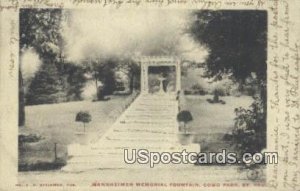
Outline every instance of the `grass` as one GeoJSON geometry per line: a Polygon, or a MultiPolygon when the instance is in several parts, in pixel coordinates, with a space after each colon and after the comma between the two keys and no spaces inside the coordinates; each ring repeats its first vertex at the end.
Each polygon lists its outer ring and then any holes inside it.
{"type": "Polygon", "coordinates": [[[121,113],[125,110],[127,105],[133,100],[134,95],[127,96],[112,96],[110,101],[101,101],[97,102],[85,101],[72,102],[56,104],[50,104],[31,106],[25,106],[25,114],[26,118],[25,127],[21,127],[19,130],[19,134],[34,134],[41,135],[43,139],[41,141],[33,143],[26,143],[20,146],[19,153],[19,164],[27,169],[28,166],[35,166],[56,162],[54,148],[56,142],[57,157],[59,160],[66,161],[67,157],[67,145],[73,143],[82,141],[80,136],[83,136],[83,123],[77,122],[75,120],[76,114],[80,111],[88,111],[92,117],[92,121],[86,125],[86,130],[91,137],[95,138],[101,136],[113,123],[121,113]]]}
{"type": "Polygon", "coordinates": [[[189,124],[192,131],[196,133],[226,133],[231,131],[234,123],[235,114],[234,109],[238,107],[249,107],[253,100],[250,96],[243,96],[237,97],[229,96],[219,97],[227,103],[225,104],[212,104],[208,103],[206,99],[212,98],[212,95],[202,96],[196,96],[190,95],[185,97],[185,106],[184,110],[188,110],[192,113],[193,119],[189,124]]]}
{"type": "Polygon", "coordinates": [[[220,150],[220,148],[224,148],[224,143],[223,136],[232,132],[234,124],[234,120],[235,116],[234,109],[238,107],[249,107],[253,100],[250,96],[243,96],[237,97],[229,96],[219,97],[227,103],[225,104],[220,104],[218,103],[214,104],[210,104],[206,99],[212,99],[212,95],[201,96],[195,95],[184,95],[184,102],[181,107],[182,110],[188,110],[191,112],[193,119],[187,126],[191,132],[195,133],[196,135],[194,142],[202,143],[201,150],[206,150],[213,151],[220,150]]]}

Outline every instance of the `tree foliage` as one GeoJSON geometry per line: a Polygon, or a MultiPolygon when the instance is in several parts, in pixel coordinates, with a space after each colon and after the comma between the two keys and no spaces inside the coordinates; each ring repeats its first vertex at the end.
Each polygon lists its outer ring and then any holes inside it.
{"type": "Polygon", "coordinates": [[[87,79],[84,77],[85,71],[83,67],[79,65],[77,65],[70,63],[64,63],[63,66],[64,66],[63,73],[59,75],[63,76],[64,86],[66,94],[67,100],[67,101],[82,100],[82,96],[81,95],[85,86],[87,79]]]}
{"type": "Polygon", "coordinates": [[[186,124],[192,121],[193,119],[191,112],[186,110],[184,110],[180,111],[177,115],[177,121],[179,122],[183,122],[184,124],[184,133],[188,133],[187,132],[186,124]]]}
{"type": "Polygon", "coordinates": [[[62,9],[20,9],[20,47],[23,48],[33,47],[35,50],[43,60],[47,59],[53,62],[59,62],[60,50],[62,43],[61,29],[62,9]]]}
{"type": "Polygon", "coordinates": [[[266,147],[266,140],[265,142],[266,134],[266,120],[263,108],[262,107],[261,99],[259,97],[251,104],[250,109],[246,109],[241,107],[235,109],[236,116],[234,128],[233,133],[234,142],[237,143],[236,146],[238,151],[247,152],[259,152],[266,147]]]}
{"type": "MultiPolygon", "coordinates": [[[[20,49],[21,51],[28,48],[33,48],[37,52],[42,63],[40,69],[36,73],[25,96],[27,97],[27,104],[34,104],[53,103],[72,100],[80,100],[82,89],[85,84],[84,71],[82,67],[71,63],[65,62],[63,56],[63,48],[64,42],[62,36],[62,27],[63,14],[61,9],[20,9],[20,49]],[[51,69],[48,72],[45,68],[51,69]],[[42,82],[38,81],[42,78],[42,82]],[[43,85],[39,85],[40,82],[43,85]],[[44,66],[49,65],[51,66],[44,66]]],[[[21,83],[20,88],[21,90],[21,83]]]]}
{"type": "Polygon", "coordinates": [[[240,151],[245,152],[258,152],[266,146],[266,94],[266,86],[267,54],[266,50],[267,46],[267,15],[266,11],[198,11],[194,12],[195,19],[192,23],[189,32],[194,39],[199,43],[204,44],[209,50],[209,56],[205,64],[206,73],[205,77],[211,77],[215,80],[222,80],[222,76],[229,74],[233,80],[235,80],[244,86],[248,78],[254,79],[252,85],[258,86],[258,90],[254,95],[254,101],[249,109],[241,108],[236,108],[235,128],[233,132],[234,142],[240,151]]]}
{"type": "Polygon", "coordinates": [[[193,118],[190,111],[184,110],[182,111],[180,111],[177,116],[177,121],[187,123],[193,120],[193,118]]]}
{"type": "Polygon", "coordinates": [[[206,65],[207,76],[219,79],[221,78],[222,74],[231,73],[235,79],[243,81],[254,72],[260,80],[266,80],[266,68],[267,20],[267,13],[264,11],[246,11],[203,11],[195,12],[194,15],[196,18],[189,29],[189,31],[193,38],[198,42],[205,45],[209,48],[210,52],[206,65]]]}
{"type": "Polygon", "coordinates": [[[62,13],[61,9],[20,9],[20,49],[21,51],[26,48],[33,48],[38,54],[42,61],[42,65],[33,78],[28,90],[26,97],[26,104],[32,104],[55,103],[65,100],[64,85],[60,74],[59,67],[61,58],[61,44],[62,40],[61,33],[61,21],[62,13]]]}
{"type": "Polygon", "coordinates": [[[66,96],[64,91],[63,90],[63,83],[60,77],[56,67],[54,64],[49,63],[47,64],[43,64],[40,69],[35,76],[30,84],[28,92],[26,96],[26,100],[27,104],[31,105],[42,104],[56,103],[64,101],[66,101],[66,96]]]}
{"type": "Polygon", "coordinates": [[[116,73],[120,72],[123,74],[128,76],[128,84],[131,91],[135,89],[139,88],[139,84],[140,68],[137,63],[133,60],[129,58],[121,57],[110,56],[106,57],[94,59],[89,59],[83,62],[83,67],[86,73],[90,74],[95,82],[96,87],[97,91],[97,96],[98,100],[102,100],[104,96],[111,95],[118,87],[118,81],[116,73]],[[101,83],[101,88],[100,86],[101,83]]]}
{"type": "Polygon", "coordinates": [[[92,119],[92,118],[89,112],[85,111],[81,111],[77,113],[76,116],[75,121],[78,122],[82,122],[84,126],[84,133],[85,131],[85,124],[90,122],[92,119]]]}

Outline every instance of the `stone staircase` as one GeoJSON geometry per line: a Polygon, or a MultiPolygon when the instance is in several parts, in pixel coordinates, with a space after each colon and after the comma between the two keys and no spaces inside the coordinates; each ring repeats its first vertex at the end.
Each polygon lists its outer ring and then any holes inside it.
{"type": "MultiPolygon", "coordinates": [[[[178,112],[178,103],[175,94],[141,94],[136,99],[127,109],[104,135],[86,145],[74,144],[68,146],[68,155],[70,159],[67,161],[67,165],[62,169],[65,171],[83,171],[91,169],[103,169],[126,168],[149,168],[149,165],[133,164],[126,164],[124,161],[124,149],[128,149],[130,158],[132,149],[146,149],[150,152],[180,152],[185,149],[188,152],[199,152],[200,148],[198,144],[181,145],[178,140],[178,124],[176,120],[176,116],[178,112]]],[[[159,168],[170,167],[169,165],[158,165],[159,168]]],[[[177,167],[181,165],[176,165],[177,167]]]]}

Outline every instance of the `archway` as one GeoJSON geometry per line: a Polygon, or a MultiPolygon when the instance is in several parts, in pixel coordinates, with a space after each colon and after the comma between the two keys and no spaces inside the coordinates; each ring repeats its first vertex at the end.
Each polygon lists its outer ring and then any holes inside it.
{"type": "Polygon", "coordinates": [[[140,59],[141,69],[141,93],[148,94],[153,92],[154,91],[150,88],[149,83],[149,70],[151,73],[151,71],[157,74],[158,84],[155,84],[159,86],[158,90],[154,92],[164,93],[169,92],[174,92],[174,93],[178,92],[181,88],[181,83],[180,85],[181,80],[180,78],[181,74],[180,63],[180,59],[173,57],[162,56],[158,57],[150,56],[152,57],[143,57],[140,59]],[[174,78],[175,78],[173,82],[167,80],[168,75],[167,72],[169,70],[165,68],[171,68],[169,71],[174,71],[174,78]],[[165,85],[166,86],[175,86],[170,88],[172,90],[166,90],[163,83],[167,81],[167,85],[165,85]]]}

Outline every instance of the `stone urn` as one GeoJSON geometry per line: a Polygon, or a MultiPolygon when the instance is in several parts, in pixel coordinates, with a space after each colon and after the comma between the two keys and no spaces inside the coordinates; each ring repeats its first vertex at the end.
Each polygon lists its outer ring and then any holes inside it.
{"type": "Polygon", "coordinates": [[[82,145],[86,145],[90,142],[91,138],[91,133],[87,132],[82,132],[76,131],[78,132],[75,132],[76,141],[75,142],[82,145]]]}
{"type": "Polygon", "coordinates": [[[178,138],[179,142],[183,145],[188,145],[193,143],[194,137],[194,133],[186,132],[182,132],[178,133],[178,138]]]}

